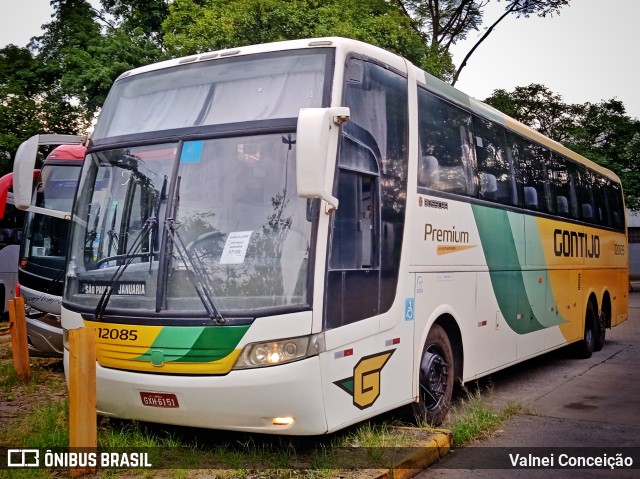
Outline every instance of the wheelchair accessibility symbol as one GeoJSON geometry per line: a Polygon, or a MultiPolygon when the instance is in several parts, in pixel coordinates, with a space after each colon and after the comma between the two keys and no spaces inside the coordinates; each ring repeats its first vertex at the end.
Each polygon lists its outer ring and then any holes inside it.
{"type": "Polygon", "coordinates": [[[405,303],[405,315],[404,317],[405,321],[410,321],[414,320],[415,314],[415,309],[414,298],[406,298],[405,303]]]}

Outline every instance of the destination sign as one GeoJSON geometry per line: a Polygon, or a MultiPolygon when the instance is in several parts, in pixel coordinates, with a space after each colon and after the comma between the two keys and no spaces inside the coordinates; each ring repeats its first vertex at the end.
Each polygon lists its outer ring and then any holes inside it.
{"type": "MultiPolygon", "coordinates": [[[[146,282],[117,282],[112,284],[111,285],[112,290],[111,295],[132,296],[142,296],[146,295],[146,282]]],[[[80,281],[80,294],[97,295],[101,295],[105,293],[106,289],[110,286],[110,282],[96,281],[98,282],[80,281]]]]}

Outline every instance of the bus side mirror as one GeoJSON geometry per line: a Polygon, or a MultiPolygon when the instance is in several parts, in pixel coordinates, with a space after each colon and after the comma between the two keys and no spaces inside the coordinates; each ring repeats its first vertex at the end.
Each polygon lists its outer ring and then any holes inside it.
{"type": "Polygon", "coordinates": [[[305,198],[319,198],[327,202],[332,210],[338,209],[338,199],[331,195],[333,187],[333,168],[335,164],[340,125],[350,118],[350,110],[346,107],[333,107],[331,108],[304,108],[300,109],[297,125],[297,149],[296,160],[297,190],[298,196],[305,198]]]}
{"type": "Polygon", "coordinates": [[[81,144],[86,140],[86,136],[74,135],[67,135],[46,134],[42,135],[35,135],[24,142],[18,148],[14,162],[13,171],[13,181],[14,203],[17,208],[23,210],[27,210],[31,204],[33,181],[33,170],[35,169],[38,147],[44,145],[81,144]]]}

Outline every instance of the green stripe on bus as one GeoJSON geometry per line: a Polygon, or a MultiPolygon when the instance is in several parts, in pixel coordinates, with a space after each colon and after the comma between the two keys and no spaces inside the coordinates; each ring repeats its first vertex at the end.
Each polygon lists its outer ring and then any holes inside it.
{"type": "MultiPolygon", "coordinates": [[[[516,241],[522,244],[524,231],[514,231],[507,211],[475,205],[471,205],[483,248],[494,292],[502,315],[511,329],[519,334],[525,334],[566,322],[560,315],[553,320],[546,314],[545,305],[553,300],[552,293],[547,290],[548,279],[546,272],[522,271],[524,259],[519,256],[516,241]],[[542,287],[527,289],[527,284],[536,284],[538,277],[543,277],[542,287]],[[531,304],[543,305],[532,310],[531,304]]],[[[541,251],[539,235],[529,231],[527,244],[536,243],[538,256],[541,251]]]]}
{"type": "Polygon", "coordinates": [[[239,342],[250,326],[218,326],[196,327],[165,326],[154,341],[147,352],[134,360],[151,361],[153,351],[162,351],[164,355],[164,362],[180,362],[203,363],[219,360],[227,356],[235,350],[239,342]]]}

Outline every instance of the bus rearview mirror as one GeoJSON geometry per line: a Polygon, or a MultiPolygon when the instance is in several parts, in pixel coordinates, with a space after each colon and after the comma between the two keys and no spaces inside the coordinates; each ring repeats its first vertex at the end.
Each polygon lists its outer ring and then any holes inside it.
{"type": "Polygon", "coordinates": [[[42,135],[35,135],[22,143],[18,148],[14,162],[13,169],[13,183],[14,203],[17,208],[23,210],[27,210],[31,204],[33,181],[33,172],[37,157],[38,147],[45,145],[83,144],[87,137],[79,135],[68,135],[44,134],[42,135]]]}
{"type": "Polygon", "coordinates": [[[327,202],[331,210],[338,209],[338,199],[332,196],[333,178],[339,133],[339,125],[348,120],[350,115],[350,110],[346,107],[333,107],[331,108],[304,108],[300,109],[297,126],[297,152],[296,156],[297,190],[299,196],[305,198],[319,198],[327,202]]]}

